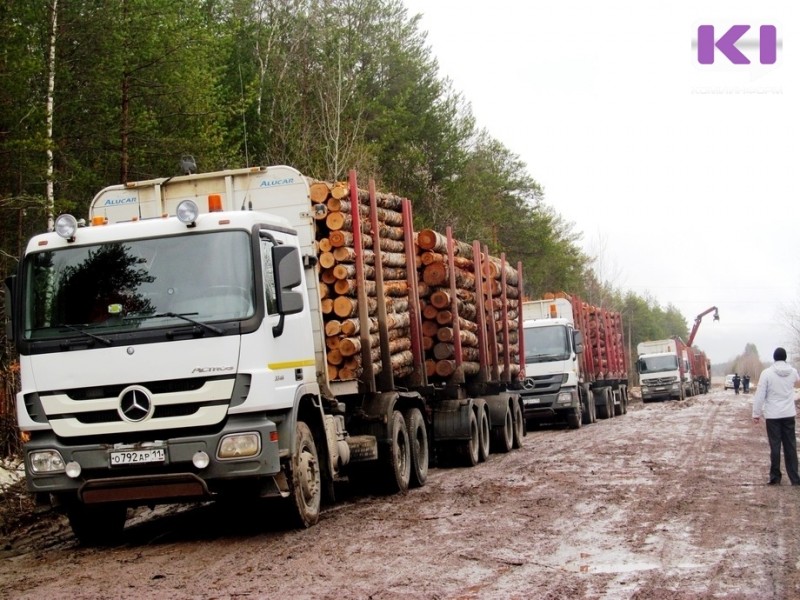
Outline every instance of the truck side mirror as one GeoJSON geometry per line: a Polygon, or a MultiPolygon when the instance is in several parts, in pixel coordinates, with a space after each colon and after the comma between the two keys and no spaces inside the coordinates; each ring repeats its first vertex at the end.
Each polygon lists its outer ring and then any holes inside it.
{"type": "Polygon", "coordinates": [[[577,330],[573,330],[572,334],[573,336],[573,346],[576,354],[584,353],[584,346],[583,333],[577,330]]]}
{"type": "Polygon", "coordinates": [[[4,314],[2,315],[5,323],[5,331],[6,339],[10,342],[14,340],[13,313],[13,305],[15,276],[13,275],[6,278],[4,284],[4,314]]]}
{"type": "Polygon", "coordinates": [[[277,337],[282,335],[285,315],[297,313],[303,311],[303,296],[301,292],[291,290],[302,283],[302,270],[299,251],[296,247],[286,246],[273,246],[272,251],[272,258],[274,267],[277,311],[280,316],[278,324],[273,327],[273,334],[277,337]]]}

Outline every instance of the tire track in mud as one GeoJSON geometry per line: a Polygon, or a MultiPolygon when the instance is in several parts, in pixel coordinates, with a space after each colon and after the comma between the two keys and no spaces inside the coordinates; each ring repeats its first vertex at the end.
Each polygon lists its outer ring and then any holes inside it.
{"type": "MultiPolygon", "coordinates": [[[[799,494],[787,486],[777,489],[762,484],[768,465],[768,448],[764,431],[754,431],[750,422],[751,400],[720,392],[696,399],[684,407],[686,423],[677,428],[673,416],[670,430],[674,435],[659,453],[655,445],[649,445],[655,459],[653,489],[630,509],[639,518],[630,548],[654,559],[654,568],[643,572],[634,585],[641,597],[667,596],[677,590],[689,597],[723,597],[732,594],[740,598],[788,598],[796,594],[796,565],[789,571],[790,556],[797,557],[798,537],[793,528],[782,528],[766,521],[774,516],[776,506],[766,506],[764,496],[778,491],[778,512],[797,524],[799,494]]],[[[632,587],[629,579],[622,575],[612,584],[623,589],[632,587]]]]}
{"type": "MultiPolygon", "coordinates": [[[[632,495],[636,498],[621,516],[630,527],[629,550],[637,559],[629,568],[646,576],[653,576],[650,586],[653,594],[671,588],[682,572],[702,570],[714,563],[715,557],[703,552],[699,554],[693,540],[697,519],[698,497],[714,476],[708,464],[708,457],[718,431],[721,404],[706,398],[694,398],[687,401],[670,403],[660,411],[646,411],[651,421],[650,435],[640,442],[640,452],[649,457],[642,462],[650,469],[647,481],[633,487],[632,495]]],[[[623,570],[608,586],[622,591],[634,588],[641,590],[641,577],[631,577],[623,570]]],[[[705,584],[701,582],[694,590],[691,585],[684,586],[685,593],[701,593],[705,584]]]]}

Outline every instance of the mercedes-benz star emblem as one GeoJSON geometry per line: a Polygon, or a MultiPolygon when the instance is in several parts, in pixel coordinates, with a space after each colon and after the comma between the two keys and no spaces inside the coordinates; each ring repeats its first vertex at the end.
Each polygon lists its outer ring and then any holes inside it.
{"type": "Polygon", "coordinates": [[[144,420],[152,414],[153,407],[150,393],[144,388],[138,386],[128,388],[121,393],[120,398],[118,412],[123,419],[130,422],[139,422],[144,420]]]}

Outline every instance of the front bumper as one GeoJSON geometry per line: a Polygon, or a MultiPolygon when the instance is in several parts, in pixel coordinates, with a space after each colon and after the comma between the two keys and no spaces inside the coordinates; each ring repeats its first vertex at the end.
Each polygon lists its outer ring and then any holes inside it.
{"type": "Polygon", "coordinates": [[[253,481],[278,474],[280,470],[280,455],[276,424],[264,416],[232,415],[218,433],[160,439],[157,434],[151,439],[141,440],[141,443],[155,443],[166,450],[164,462],[111,467],[110,456],[115,444],[90,443],[74,445],[66,443],[51,432],[38,435],[24,446],[27,490],[36,494],[74,494],[84,502],[122,501],[131,503],[157,501],[176,501],[210,498],[226,488],[246,480],[253,481]],[[247,458],[222,460],[217,458],[217,452],[222,438],[232,433],[255,432],[261,437],[260,453],[247,458]],[[63,472],[38,474],[33,472],[30,459],[30,452],[48,449],[57,450],[63,458],[64,463],[77,462],[81,468],[80,476],[72,479],[63,472]],[[191,459],[198,452],[205,452],[211,458],[208,466],[202,469],[195,467],[191,459]]]}
{"type": "Polygon", "coordinates": [[[641,392],[643,400],[653,400],[673,398],[680,398],[680,388],[669,386],[656,386],[654,387],[642,388],[641,392]]]}
{"type": "Polygon", "coordinates": [[[579,407],[577,394],[573,393],[569,390],[561,390],[560,392],[547,394],[522,394],[521,398],[523,405],[523,415],[526,420],[551,420],[555,418],[562,418],[567,414],[573,413],[575,408],[579,407]],[[557,402],[559,396],[564,393],[570,393],[571,398],[569,403],[557,402]]]}

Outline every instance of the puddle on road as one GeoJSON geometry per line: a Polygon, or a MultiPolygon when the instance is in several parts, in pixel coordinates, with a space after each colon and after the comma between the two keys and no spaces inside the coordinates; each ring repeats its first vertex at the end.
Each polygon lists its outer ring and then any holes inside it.
{"type": "Polygon", "coordinates": [[[626,573],[651,570],[661,568],[661,565],[655,563],[645,562],[634,563],[621,563],[607,564],[585,565],[581,566],[580,572],[609,574],[626,573]]]}
{"type": "MultiPolygon", "coordinates": [[[[587,565],[585,571],[582,565],[581,572],[604,574],[618,574],[660,569],[665,569],[664,565],[658,563],[646,562],[627,562],[623,563],[602,564],[587,565]]],[[[697,569],[704,568],[704,565],[697,563],[680,563],[682,564],[668,565],[668,569],[697,569]]]]}

